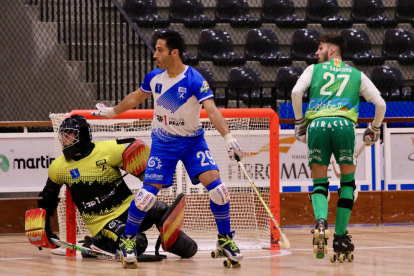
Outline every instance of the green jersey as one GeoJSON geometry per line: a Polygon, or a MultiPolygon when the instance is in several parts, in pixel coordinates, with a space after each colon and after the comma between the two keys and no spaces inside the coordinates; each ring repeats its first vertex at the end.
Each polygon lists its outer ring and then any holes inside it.
{"type": "Polygon", "coordinates": [[[355,123],[357,123],[359,103],[359,95],[361,84],[361,72],[358,70],[338,60],[330,60],[320,64],[314,65],[312,78],[310,86],[309,104],[306,111],[305,120],[308,123],[316,118],[323,117],[344,117],[349,119],[355,123]]]}

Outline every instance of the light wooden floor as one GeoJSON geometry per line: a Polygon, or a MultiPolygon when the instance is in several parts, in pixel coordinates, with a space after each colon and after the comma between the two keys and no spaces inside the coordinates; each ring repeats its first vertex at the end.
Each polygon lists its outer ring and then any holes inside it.
{"type": "MultiPolygon", "coordinates": [[[[200,251],[191,259],[182,259],[170,254],[167,259],[156,263],[138,263],[138,269],[133,270],[121,268],[121,263],[99,260],[82,259],[80,255],[76,257],[67,257],[50,254],[49,250],[40,251],[29,243],[24,235],[16,235],[0,236],[0,275],[72,275],[138,275],[142,276],[207,275],[243,275],[262,276],[273,275],[313,275],[317,276],[330,275],[414,275],[414,225],[405,225],[401,226],[357,226],[348,228],[353,237],[353,241],[356,247],[355,254],[355,259],[353,263],[330,263],[328,256],[321,260],[316,259],[312,250],[310,228],[286,228],[285,230],[291,242],[292,248],[288,250],[274,251],[265,250],[243,251],[244,258],[241,268],[237,269],[221,267],[223,259],[214,260],[210,258],[210,252],[200,251]]],[[[332,253],[332,236],[329,241],[329,255],[332,253]]],[[[331,228],[331,237],[335,231],[331,228]]]]}

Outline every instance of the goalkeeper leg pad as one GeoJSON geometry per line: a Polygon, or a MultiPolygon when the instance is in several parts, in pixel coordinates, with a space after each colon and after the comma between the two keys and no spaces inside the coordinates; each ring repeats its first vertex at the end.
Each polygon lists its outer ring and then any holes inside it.
{"type": "Polygon", "coordinates": [[[183,258],[188,258],[192,257],[197,253],[198,249],[197,243],[190,237],[186,235],[183,231],[180,231],[179,235],[174,243],[167,251],[171,253],[175,254],[183,258]]]}

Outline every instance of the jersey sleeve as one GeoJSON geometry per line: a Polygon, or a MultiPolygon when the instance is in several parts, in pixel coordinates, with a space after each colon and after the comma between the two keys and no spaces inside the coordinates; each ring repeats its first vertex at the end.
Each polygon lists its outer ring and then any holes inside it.
{"type": "Polygon", "coordinates": [[[292,90],[292,106],[294,111],[295,117],[295,119],[299,120],[303,117],[302,108],[302,98],[305,91],[310,87],[312,79],[314,69],[314,65],[311,65],[307,67],[299,78],[296,84],[292,90]]]}
{"type": "Polygon", "coordinates": [[[208,82],[197,72],[196,72],[193,77],[194,78],[192,84],[193,82],[192,88],[197,99],[200,104],[204,101],[210,98],[214,97],[213,93],[210,88],[208,82]]]}
{"type": "Polygon", "coordinates": [[[63,163],[64,158],[65,157],[61,156],[56,159],[50,164],[48,172],[48,176],[52,182],[57,183],[55,184],[63,185],[64,183],[63,181],[59,180],[58,175],[58,170],[61,163],[62,161],[63,163]]]}
{"type": "Polygon", "coordinates": [[[150,83],[152,79],[156,74],[155,70],[153,70],[145,76],[144,80],[141,86],[141,90],[145,93],[150,94],[152,94],[152,92],[151,88],[150,83]]]}
{"type": "Polygon", "coordinates": [[[108,145],[105,145],[105,149],[109,154],[109,160],[107,160],[107,164],[113,167],[115,167],[122,168],[123,164],[123,152],[124,152],[126,148],[125,144],[119,144],[114,140],[109,140],[111,141],[106,141],[108,145]]]}
{"type": "Polygon", "coordinates": [[[361,73],[361,82],[360,93],[368,102],[374,97],[377,95],[381,95],[379,91],[368,77],[362,72],[361,73]]]}

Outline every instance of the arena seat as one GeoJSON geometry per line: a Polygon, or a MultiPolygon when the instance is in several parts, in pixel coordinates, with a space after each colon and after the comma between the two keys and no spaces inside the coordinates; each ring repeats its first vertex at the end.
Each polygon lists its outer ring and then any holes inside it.
{"type": "Polygon", "coordinates": [[[217,88],[216,82],[213,75],[209,69],[204,68],[196,67],[198,68],[193,68],[198,71],[208,83],[211,90],[213,91],[215,104],[219,108],[224,108],[227,106],[228,100],[225,96],[226,95],[221,95],[217,93],[216,92],[216,86],[217,88]]]}
{"type": "Polygon", "coordinates": [[[263,23],[275,23],[277,27],[282,28],[305,28],[307,25],[307,19],[299,18],[295,13],[294,4],[292,0],[264,0],[262,5],[261,16],[263,23]]]}
{"type": "Polygon", "coordinates": [[[293,87],[295,86],[297,81],[303,72],[304,71],[302,68],[289,66],[290,67],[283,67],[278,69],[276,75],[275,89],[277,100],[291,101],[291,95],[293,87]]]}
{"type": "Polygon", "coordinates": [[[255,70],[251,68],[245,67],[237,67],[229,70],[229,74],[227,86],[228,86],[228,92],[227,94],[230,99],[241,99],[243,103],[251,107],[258,107],[262,105],[270,104],[271,95],[263,93],[263,85],[262,80],[259,73],[255,70]]]}
{"type": "Polygon", "coordinates": [[[277,36],[270,30],[264,30],[252,29],[247,32],[246,36],[246,40],[245,55],[247,60],[253,60],[260,61],[260,64],[265,66],[268,65],[289,65],[292,63],[292,59],[288,56],[286,56],[281,53],[277,36]]]}
{"type": "Polygon", "coordinates": [[[384,32],[382,55],[387,59],[393,59],[397,60],[402,65],[410,65],[414,64],[414,37],[411,32],[399,29],[389,29],[384,32]]]}
{"type": "MultiPolygon", "coordinates": [[[[190,66],[194,66],[198,64],[198,58],[190,54],[186,51],[184,51],[183,56],[183,63],[190,66]]],[[[158,29],[154,31],[151,40],[151,44],[155,49],[156,42],[159,34],[163,33],[167,31],[172,31],[169,29],[158,29]]],[[[175,32],[177,32],[184,38],[183,34],[181,32],[177,31],[175,32]]]]}
{"type": "Polygon", "coordinates": [[[350,28],[353,24],[352,20],[345,18],[340,15],[339,6],[337,0],[308,0],[307,2],[306,17],[309,23],[319,23],[322,27],[327,28],[350,28]]]}
{"type": "Polygon", "coordinates": [[[412,0],[397,0],[396,6],[395,15],[396,18],[399,23],[410,23],[414,28],[414,1],[412,0]]]}
{"type": "Polygon", "coordinates": [[[198,52],[198,56],[199,60],[208,61],[212,61],[214,65],[233,66],[240,66],[244,64],[246,60],[244,57],[239,56],[234,53],[233,48],[233,44],[231,39],[228,33],[221,30],[215,29],[207,29],[201,31],[199,35],[198,52]]]}
{"type": "Polygon", "coordinates": [[[351,17],[354,21],[354,23],[365,23],[368,27],[373,28],[393,28],[397,26],[397,20],[386,17],[384,13],[384,9],[383,4],[381,0],[353,0],[351,17]]]}
{"type": "Polygon", "coordinates": [[[381,93],[382,97],[386,100],[392,101],[403,100],[403,95],[407,95],[407,91],[403,89],[404,84],[404,80],[402,74],[398,68],[387,66],[377,66],[372,69],[371,74],[371,80],[381,93]]]}
{"type": "Polygon", "coordinates": [[[371,47],[371,42],[369,37],[364,31],[360,30],[350,29],[345,30],[341,30],[341,34],[344,38],[346,42],[346,50],[342,56],[344,60],[348,60],[352,61],[356,65],[380,65],[384,64],[385,59],[381,56],[373,54],[371,47]]]}
{"type": "Polygon", "coordinates": [[[171,23],[181,23],[187,28],[213,28],[216,24],[215,19],[209,18],[205,16],[203,4],[198,0],[171,0],[170,5],[169,15],[171,23]]]}
{"type": "Polygon", "coordinates": [[[315,54],[318,48],[318,40],[320,36],[319,32],[315,30],[301,29],[302,30],[297,30],[293,33],[292,37],[291,50],[291,56],[294,60],[305,61],[309,64],[315,64],[319,61],[315,54]]]}
{"type": "Polygon", "coordinates": [[[140,27],[144,27],[151,28],[153,27],[158,28],[162,28],[169,27],[170,23],[169,19],[161,18],[157,13],[157,6],[155,0],[125,0],[123,8],[132,21],[140,27]]]}
{"type": "Polygon", "coordinates": [[[259,28],[262,24],[261,19],[257,18],[253,18],[250,16],[248,4],[246,0],[217,0],[216,10],[215,11],[216,21],[219,23],[229,23],[231,27],[236,28],[259,28]]]}

